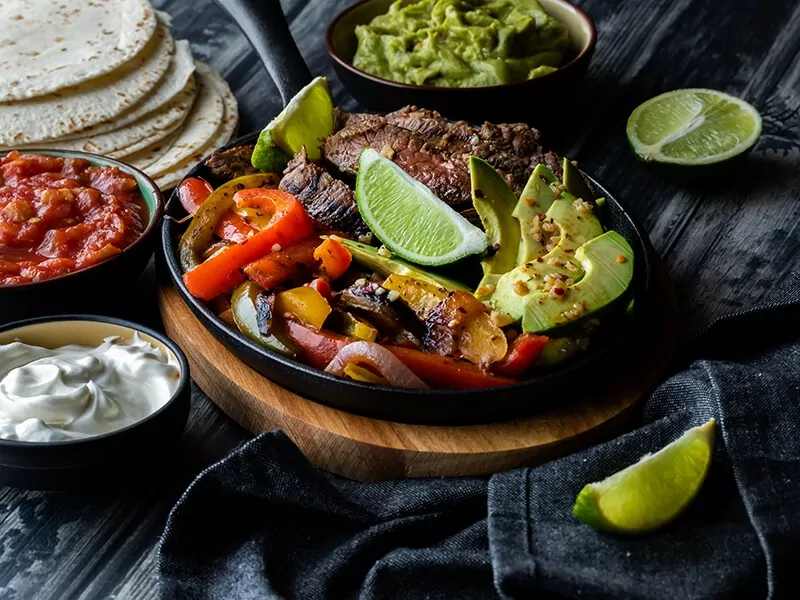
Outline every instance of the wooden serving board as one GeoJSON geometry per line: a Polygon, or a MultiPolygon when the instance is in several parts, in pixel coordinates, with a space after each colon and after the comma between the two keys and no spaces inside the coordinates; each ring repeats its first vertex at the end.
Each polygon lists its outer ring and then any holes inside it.
{"type": "Polygon", "coordinates": [[[654,387],[672,355],[677,335],[677,310],[672,286],[663,267],[659,267],[654,282],[655,309],[643,341],[619,358],[619,367],[589,395],[566,402],[562,408],[545,411],[527,418],[493,424],[466,426],[429,426],[397,423],[358,416],[319,404],[286,390],[252,370],[212,336],[192,313],[171,285],[163,285],[159,291],[159,303],[167,333],[186,352],[194,381],[227,414],[254,434],[278,428],[286,432],[314,465],[337,474],[360,480],[376,480],[407,477],[459,476],[488,474],[523,465],[538,464],[618,433],[633,414],[638,401],[654,387]]]}

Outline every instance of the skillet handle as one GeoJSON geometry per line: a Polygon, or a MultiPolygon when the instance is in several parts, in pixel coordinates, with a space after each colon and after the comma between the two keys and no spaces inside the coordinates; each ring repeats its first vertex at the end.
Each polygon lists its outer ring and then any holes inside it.
{"type": "Polygon", "coordinates": [[[214,0],[217,4],[227,11],[241,29],[256,51],[278,89],[284,105],[303,87],[311,81],[311,74],[292,36],[279,0],[214,0]]]}

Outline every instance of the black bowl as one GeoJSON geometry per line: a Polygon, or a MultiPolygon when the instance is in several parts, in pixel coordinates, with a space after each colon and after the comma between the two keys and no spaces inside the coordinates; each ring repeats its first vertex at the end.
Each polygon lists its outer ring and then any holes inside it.
{"type": "Polygon", "coordinates": [[[116,335],[127,339],[136,331],[146,340],[174,356],[179,365],[181,373],[179,385],[169,401],[153,414],[130,426],[105,434],[82,439],[44,443],[13,441],[0,438],[0,485],[37,489],[61,489],[85,486],[98,487],[114,483],[152,465],[163,461],[163,454],[169,451],[169,444],[179,438],[187,421],[190,404],[190,375],[188,363],[181,349],[164,335],[130,322],[114,318],[89,315],[72,315],[32,319],[0,326],[0,345],[18,338],[25,342],[48,347],[56,347],[70,343],[97,345],[106,337],[116,335]]]}
{"type": "MultiPolygon", "coordinates": [[[[324,404],[347,411],[387,420],[433,424],[460,424],[498,421],[525,415],[562,402],[582,386],[590,386],[609,377],[620,377],[626,365],[615,363],[620,347],[642,330],[641,321],[647,318],[652,261],[652,250],[647,236],[625,209],[597,181],[591,180],[600,194],[606,197],[603,220],[606,226],[617,231],[626,238],[634,250],[635,266],[633,289],[635,308],[632,319],[621,319],[617,334],[594,346],[568,364],[510,386],[477,390],[413,390],[363,384],[334,376],[273,352],[257,344],[227,325],[203,302],[189,294],[183,282],[177,247],[180,235],[186,226],[166,217],[162,227],[163,264],[159,266],[172,281],[191,310],[216,338],[247,364],[266,377],[295,392],[324,404]]],[[[186,215],[174,191],[166,208],[167,215],[179,220],[186,215]]],[[[251,134],[235,141],[219,150],[255,142],[257,134],[251,134]]],[[[200,163],[187,176],[207,176],[204,165],[200,163]]]]}
{"type": "Polygon", "coordinates": [[[340,12],[328,26],[325,36],[327,50],[333,61],[337,75],[346,88],[362,105],[379,112],[388,112],[410,104],[436,110],[449,117],[481,122],[485,120],[501,123],[512,121],[527,121],[564,104],[567,97],[576,90],[587,70],[596,45],[596,30],[590,18],[581,10],[565,0],[540,0],[545,11],[566,25],[569,30],[573,45],[571,59],[554,72],[531,80],[503,85],[468,88],[451,88],[405,84],[372,75],[353,66],[352,62],[357,46],[355,26],[367,23],[376,16],[385,13],[394,0],[364,0],[340,12]]]}
{"type": "MultiPolygon", "coordinates": [[[[61,276],[37,282],[14,285],[0,285],[0,304],[4,308],[0,314],[0,324],[31,317],[78,312],[102,311],[132,288],[139,274],[144,270],[152,255],[157,243],[157,233],[164,209],[164,201],[160,190],[153,180],[140,170],[116,160],[84,152],[60,150],[29,150],[25,153],[88,159],[93,165],[116,166],[136,179],[148,209],[149,221],[141,236],[132,244],[116,256],[90,267],[61,276]]],[[[0,152],[0,158],[8,153],[0,152]]]]}

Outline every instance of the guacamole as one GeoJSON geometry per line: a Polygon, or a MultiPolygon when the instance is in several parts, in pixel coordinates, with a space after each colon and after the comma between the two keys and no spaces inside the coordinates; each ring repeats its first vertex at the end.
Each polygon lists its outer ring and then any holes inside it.
{"type": "Polygon", "coordinates": [[[553,71],[561,65],[570,46],[568,31],[564,25],[546,14],[537,0],[421,0],[409,4],[398,0],[392,4],[387,13],[376,17],[368,24],[355,27],[358,45],[353,61],[355,67],[377,76],[404,83],[450,87],[474,87],[489,86],[531,79],[553,71]]]}

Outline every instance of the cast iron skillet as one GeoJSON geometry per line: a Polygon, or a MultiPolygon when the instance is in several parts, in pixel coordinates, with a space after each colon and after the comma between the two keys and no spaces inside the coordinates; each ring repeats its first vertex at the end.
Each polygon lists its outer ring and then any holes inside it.
{"type": "MultiPolygon", "coordinates": [[[[624,374],[625,365],[616,360],[623,345],[630,343],[648,312],[648,292],[652,267],[652,250],[646,235],[630,215],[602,185],[590,178],[599,194],[607,198],[602,219],[606,228],[616,230],[628,240],[636,254],[633,288],[635,308],[632,319],[621,319],[615,334],[569,363],[511,386],[477,390],[417,390],[367,385],[334,376],[268,350],[228,326],[215,315],[205,303],[191,296],[183,284],[177,249],[179,237],[187,225],[175,222],[186,215],[174,191],[169,201],[162,231],[165,270],[192,311],[213,335],[249,366],[284,387],[321,403],[343,410],[382,419],[431,424],[461,424],[497,421],[522,416],[556,404],[562,404],[577,395],[581,387],[597,385],[610,377],[618,377],[624,374]]],[[[310,80],[310,74],[289,34],[284,15],[268,2],[255,11],[251,0],[216,0],[229,10],[254,45],[276,83],[285,102],[310,80]]],[[[220,149],[255,143],[257,132],[234,141],[220,149]]],[[[205,168],[201,162],[187,176],[206,176],[205,168]]],[[[272,115],[264,115],[265,124],[272,115]]]]}

